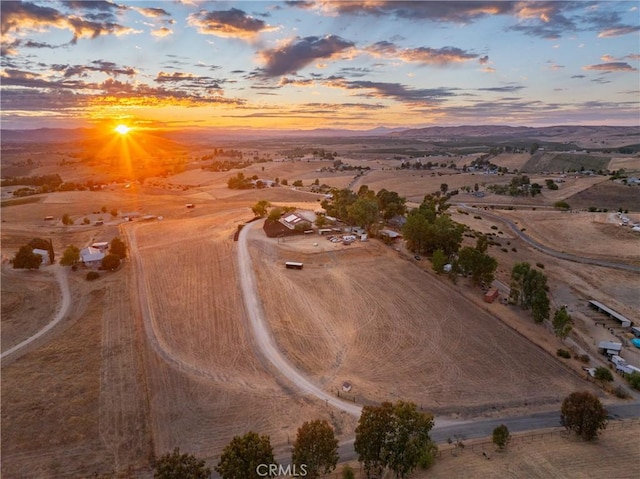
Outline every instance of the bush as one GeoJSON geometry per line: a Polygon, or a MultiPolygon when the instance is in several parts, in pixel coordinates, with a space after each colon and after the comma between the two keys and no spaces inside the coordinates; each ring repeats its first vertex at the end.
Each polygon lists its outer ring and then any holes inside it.
{"type": "Polygon", "coordinates": [[[558,356],[564,358],[569,359],[571,358],[571,354],[568,350],[562,349],[558,349],[556,353],[557,355],[558,356]]]}
{"type": "Polygon", "coordinates": [[[492,225],[491,228],[492,230],[496,230],[499,228],[495,225],[492,225]]]}
{"type": "Polygon", "coordinates": [[[634,372],[626,376],[627,380],[633,389],[640,390],[640,373],[636,371],[634,371],[634,372]]]}
{"type": "Polygon", "coordinates": [[[595,378],[604,382],[612,382],[614,378],[611,372],[607,367],[601,366],[595,369],[594,376],[595,378]]]}
{"type": "Polygon", "coordinates": [[[587,364],[590,362],[590,358],[588,354],[583,354],[579,356],[579,360],[584,363],[587,364]]]}
{"type": "Polygon", "coordinates": [[[95,280],[99,278],[100,278],[100,274],[97,272],[93,271],[89,271],[86,275],[86,280],[91,281],[95,280]]]}
{"type": "Polygon", "coordinates": [[[478,215],[476,215],[475,214],[474,219],[482,220],[482,217],[478,215]]]}
{"type": "Polygon", "coordinates": [[[513,247],[510,249],[514,252],[517,252],[517,249],[514,247],[513,247]]]}
{"type": "Polygon", "coordinates": [[[614,393],[618,398],[623,399],[627,399],[631,397],[630,393],[623,387],[619,385],[614,389],[614,393]]]}
{"type": "Polygon", "coordinates": [[[348,464],[343,467],[341,474],[341,478],[344,479],[355,479],[355,475],[353,469],[348,464]]]}
{"type": "Polygon", "coordinates": [[[537,265],[536,266],[541,269],[544,269],[545,268],[544,264],[543,264],[539,262],[535,264],[537,265]]]}
{"type": "Polygon", "coordinates": [[[506,253],[508,253],[508,249],[506,248],[501,248],[501,252],[502,251],[506,253]]]}
{"type": "Polygon", "coordinates": [[[112,271],[118,268],[120,264],[120,256],[113,254],[107,254],[102,260],[101,269],[108,270],[112,271]]]}

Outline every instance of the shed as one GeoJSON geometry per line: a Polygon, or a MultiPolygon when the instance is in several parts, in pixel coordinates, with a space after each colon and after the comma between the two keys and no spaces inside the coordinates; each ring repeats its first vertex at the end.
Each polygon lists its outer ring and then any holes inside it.
{"type": "Polygon", "coordinates": [[[484,301],[488,303],[492,303],[499,295],[499,290],[496,288],[491,288],[485,293],[484,297],[484,301]]]}
{"type": "Polygon", "coordinates": [[[615,319],[619,321],[622,327],[631,327],[631,321],[622,315],[613,310],[605,305],[595,300],[590,300],[589,304],[592,308],[602,312],[615,319]]]}
{"type": "Polygon", "coordinates": [[[91,248],[94,248],[99,250],[102,252],[106,251],[108,249],[109,245],[109,243],[107,242],[96,242],[91,245],[91,248]]]}
{"type": "Polygon", "coordinates": [[[601,341],[598,345],[598,350],[603,350],[604,354],[611,356],[616,355],[622,350],[622,345],[621,343],[606,341],[601,341]]]}
{"type": "Polygon", "coordinates": [[[38,249],[37,248],[32,250],[33,253],[41,256],[42,258],[42,265],[48,265],[50,262],[49,254],[48,250],[38,249]]]}
{"type": "Polygon", "coordinates": [[[380,232],[381,236],[386,236],[391,239],[395,239],[401,237],[401,234],[395,231],[386,229],[380,230],[380,232]]]}
{"type": "Polygon", "coordinates": [[[636,337],[640,337],[640,327],[633,326],[632,328],[631,326],[631,331],[634,335],[636,337]]]}

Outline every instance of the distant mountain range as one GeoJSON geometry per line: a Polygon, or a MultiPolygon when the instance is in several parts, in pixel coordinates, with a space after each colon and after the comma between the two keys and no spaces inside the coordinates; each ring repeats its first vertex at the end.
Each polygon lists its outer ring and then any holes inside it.
{"type": "MultiPolygon", "coordinates": [[[[153,131],[153,135],[179,142],[187,142],[206,143],[212,140],[235,139],[314,138],[382,137],[431,140],[444,140],[454,138],[471,138],[488,137],[557,139],[564,138],[613,136],[618,137],[629,137],[629,143],[636,143],[640,134],[640,126],[623,127],[613,126],[583,126],[515,127],[496,125],[470,125],[466,126],[413,128],[389,128],[382,126],[367,130],[330,129],[298,130],[227,129],[208,128],[159,131],[153,131]]],[[[31,130],[0,130],[0,139],[1,143],[63,143],[94,139],[105,137],[105,131],[85,128],[68,129],[43,128],[31,130]]]]}

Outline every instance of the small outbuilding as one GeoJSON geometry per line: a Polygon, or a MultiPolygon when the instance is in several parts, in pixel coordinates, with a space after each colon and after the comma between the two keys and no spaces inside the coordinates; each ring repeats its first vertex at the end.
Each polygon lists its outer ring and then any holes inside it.
{"type": "Polygon", "coordinates": [[[81,249],[80,254],[81,262],[86,266],[92,268],[96,268],[101,266],[102,260],[105,256],[105,253],[96,248],[90,247],[81,249]]]}
{"type": "Polygon", "coordinates": [[[33,253],[41,256],[42,258],[42,265],[46,265],[50,264],[50,259],[48,250],[38,249],[37,248],[32,250],[33,253]]]}
{"type": "Polygon", "coordinates": [[[499,295],[499,290],[496,288],[491,288],[485,293],[484,297],[484,301],[488,303],[493,303],[493,302],[499,295]]]}
{"type": "Polygon", "coordinates": [[[598,348],[604,355],[611,356],[618,355],[622,349],[622,345],[621,343],[606,341],[602,341],[598,344],[598,348]]]}

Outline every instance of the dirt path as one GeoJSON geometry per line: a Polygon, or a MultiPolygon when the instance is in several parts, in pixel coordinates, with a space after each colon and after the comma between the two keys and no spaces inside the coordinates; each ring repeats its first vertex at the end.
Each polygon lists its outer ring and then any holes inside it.
{"type": "Polygon", "coordinates": [[[640,273],[640,266],[622,263],[600,260],[592,258],[579,256],[555,250],[534,240],[529,236],[523,233],[518,226],[513,221],[495,214],[469,207],[459,203],[458,207],[467,211],[486,216],[506,224],[524,241],[540,252],[557,258],[574,262],[593,265],[637,273],[640,273]]]}
{"type": "Polygon", "coordinates": [[[258,294],[250,257],[247,245],[247,237],[251,229],[263,222],[256,222],[244,227],[240,233],[238,242],[237,257],[239,269],[238,273],[246,310],[254,339],[262,355],[286,378],[306,394],[314,396],[332,406],[356,417],[361,417],[362,406],[341,400],[328,393],[313,383],[299,372],[284,356],[278,348],[269,330],[258,294]]]}
{"type": "Polygon", "coordinates": [[[62,296],[62,300],[52,321],[33,335],[4,352],[0,355],[0,359],[6,359],[30,344],[44,335],[56,326],[67,314],[71,305],[71,298],[66,268],[60,265],[52,265],[50,268],[54,270],[54,276],[60,288],[62,296]]]}

